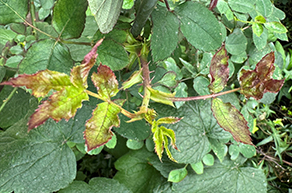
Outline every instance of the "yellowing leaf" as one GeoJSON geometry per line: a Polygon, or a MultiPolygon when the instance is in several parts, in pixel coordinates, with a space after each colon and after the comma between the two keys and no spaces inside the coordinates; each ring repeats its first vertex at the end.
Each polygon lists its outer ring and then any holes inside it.
{"type": "Polygon", "coordinates": [[[221,99],[217,98],[213,98],[215,99],[212,99],[212,103],[211,107],[213,114],[217,121],[220,126],[225,130],[231,133],[233,137],[236,141],[251,145],[253,145],[251,141],[250,135],[249,128],[247,125],[247,121],[245,120],[243,116],[234,106],[229,103],[223,103],[221,99]]]}
{"type": "Polygon", "coordinates": [[[118,127],[120,123],[119,117],[118,116],[119,111],[120,113],[120,108],[112,104],[107,102],[103,102],[103,103],[98,104],[96,108],[93,112],[93,116],[88,120],[86,124],[86,128],[84,133],[84,137],[86,142],[87,150],[89,151],[96,148],[100,147],[100,146],[105,144],[111,139],[113,135],[111,131],[112,126],[118,127]]]}
{"type": "Polygon", "coordinates": [[[63,118],[67,120],[68,120],[76,114],[77,109],[81,107],[82,105],[82,101],[86,100],[90,100],[87,94],[84,90],[83,88],[78,88],[72,85],[70,86],[65,87],[60,91],[56,92],[52,95],[49,97],[50,98],[42,103],[36,111],[31,117],[28,123],[28,130],[30,130],[40,125],[45,122],[48,118],[52,118],[56,121],[60,121],[63,118]]]}
{"type": "Polygon", "coordinates": [[[103,65],[100,65],[98,68],[98,73],[93,73],[91,77],[94,84],[98,91],[98,93],[101,97],[102,98],[106,100],[109,99],[114,96],[119,92],[118,86],[118,82],[116,79],[116,77],[112,70],[107,66],[103,65]]]}
{"type": "Polygon", "coordinates": [[[222,90],[223,90],[227,83],[229,76],[228,59],[227,52],[225,48],[225,46],[222,46],[216,53],[213,57],[211,61],[210,70],[210,74],[212,78],[211,81],[211,85],[210,83],[209,88],[213,94],[221,91],[222,90]]]}
{"type": "Polygon", "coordinates": [[[142,67],[139,71],[135,71],[128,80],[123,83],[122,86],[123,84],[123,89],[127,89],[138,83],[143,81],[142,76],[142,67]]]}
{"type": "Polygon", "coordinates": [[[151,87],[147,87],[148,90],[150,91],[151,95],[150,97],[153,101],[169,105],[174,107],[174,105],[172,101],[169,99],[172,98],[175,96],[175,93],[167,93],[152,89],[151,87]]]}
{"type": "Polygon", "coordinates": [[[18,76],[18,77],[10,79],[11,80],[1,83],[0,85],[10,85],[15,87],[24,86],[30,89],[32,89],[32,94],[37,97],[41,97],[47,95],[48,92],[52,89],[58,91],[62,90],[64,87],[69,86],[73,86],[67,74],[54,71],[52,71],[45,69],[47,70],[40,71],[37,73],[30,75],[23,74],[18,76]]]}

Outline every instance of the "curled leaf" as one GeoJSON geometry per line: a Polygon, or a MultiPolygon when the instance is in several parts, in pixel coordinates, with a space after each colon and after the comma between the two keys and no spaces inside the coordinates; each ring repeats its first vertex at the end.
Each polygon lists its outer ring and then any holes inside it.
{"type": "Polygon", "coordinates": [[[258,100],[262,98],[264,93],[269,92],[277,93],[281,88],[283,86],[284,80],[276,80],[272,78],[273,73],[275,69],[274,62],[275,59],[274,52],[271,52],[263,57],[257,64],[255,69],[253,70],[247,70],[243,69],[240,73],[239,84],[240,82],[241,88],[241,93],[245,95],[248,98],[253,97],[258,100]]]}
{"type": "Polygon", "coordinates": [[[129,88],[136,84],[141,82],[143,81],[142,76],[142,67],[139,71],[135,71],[127,81],[126,80],[123,84],[122,83],[123,87],[124,90],[129,88]]]}
{"type": "Polygon", "coordinates": [[[172,101],[169,99],[175,97],[175,93],[167,93],[156,90],[152,89],[154,88],[148,87],[146,88],[150,91],[151,95],[150,97],[153,101],[169,105],[174,107],[174,105],[172,101]]]}

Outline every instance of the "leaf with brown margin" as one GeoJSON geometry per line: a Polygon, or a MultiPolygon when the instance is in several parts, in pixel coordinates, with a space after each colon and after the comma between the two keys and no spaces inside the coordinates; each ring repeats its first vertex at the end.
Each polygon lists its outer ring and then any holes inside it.
{"type": "Polygon", "coordinates": [[[84,58],[84,59],[81,64],[81,65],[74,67],[71,72],[71,76],[70,79],[73,84],[78,87],[78,85],[83,85],[84,89],[88,87],[87,82],[88,75],[91,69],[94,65],[96,61],[96,57],[98,56],[97,51],[98,46],[100,46],[103,41],[103,39],[100,39],[91,50],[84,58]]]}
{"type": "Polygon", "coordinates": [[[213,57],[211,61],[210,69],[211,81],[209,88],[212,93],[217,93],[223,90],[227,83],[229,76],[228,59],[227,52],[225,48],[225,46],[222,46],[216,53],[213,57]]]}
{"type": "Polygon", "coordinates": [[[239,84],[240,82],[241,88],[241,93],[245,95],[248,98],[253,97],[258,100],[262,98],[264,93],[268,92],[277,93],[281,88],[283,86],[284,80],[276,80],[272,78],[273,73],[275,69],[274,62],[275,59],[274,52],[271,52],[263,57],[257,64],[255,69],[253,70],[247,70],[243,69],[240,73],[239,84]]]}
{"type": "Polygon", "coordinates": [[[120,121],[118,115],[119,111],[120,113],[120,108],[112,104],[107,102],[103,102],[103,103],[98,104],[96,108],[93,112],[93,116],[86,122],[86,128],[84,132],[85,143],[87,147],[87,151],[91,151],[93,149],[97,148],[106,143],[111,139],[113,135],[111,131],[112,126],[118,127],[120,125],[120,121]]]}
{"type": "Polygon", "coordinates": [[[46,96],[51,89],[58,91],[62,90],[64,87],[68,86],[72,86],[72,84],[68,75],[67,74],[54,71],[52,71],[45,69],[47,70],[40,71],[37,73],[30,75],[23,74],[18,76],[18,77],[10,79],[11,80],[1,83],[0,85],[10,85],[16,87],[24,86],[30,89],[32,89],[32,94],[37,97],[41,97],[46,96]]]}
{"type": "Polygon", "coordinates": [[[97,88],[98,92],[98,95],[103,99],[109,99],[114,96],[119,92],[118,86],[118,82],[116,79],[116,77],[112,70],[107,66],[101,64],[98,68],[97,73],[93,73],[91,77],[92,81],[97,88]]]}
{"type": "Polygon", "coordinates": [[[231,133],[233,137],[236,141],[241,142],[245,144],[253,145],[251,141],[249,127],[247,126],[247,122],[244,118],[242,114],[232,105],[229,103],[223,103],[222,99],[217,98],[213,98],[212,101],[211,107],[213,114],[217,121],[220,126],[225,130],[231,133]]]}
{"type": "Polygon", "coordinates": [[[73,85],[66,87],[50,96],[49,99],[43,102],[36,111],[31,117],[28,123],[28,129],[29,131],[45,122],[48,118],[52,118],[56,121],[58,122],[59,121],[63,118],[67,120],[68,120],[76,114],[77,109],[81,107],[82,105],[82,101],[86,100],[90,100],[87,94],[82,87],[77,88],[73,85]]]}

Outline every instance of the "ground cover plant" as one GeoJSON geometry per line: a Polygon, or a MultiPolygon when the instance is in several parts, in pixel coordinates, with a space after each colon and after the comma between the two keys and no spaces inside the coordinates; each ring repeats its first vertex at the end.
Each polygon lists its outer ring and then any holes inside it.
{"type": "Polygon", "coordinates": [[[0,69],[0,192],[197,192],[291,192],[291,129],[291,77],[292,68],[291,51],[281,45],[288,40],[287,29],[281,22],[285,17],[285,13],[279,9],[269,0],[242,1],[228,0],[195,1],[171,0],[77,0],[0,0],[0,46],[1,50],[0,69]]]}

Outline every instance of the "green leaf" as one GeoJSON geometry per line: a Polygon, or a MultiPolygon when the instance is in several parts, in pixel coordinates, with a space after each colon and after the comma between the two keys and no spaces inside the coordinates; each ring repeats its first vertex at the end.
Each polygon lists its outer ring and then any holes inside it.
{"type": "Polygon", "coordinates": [[[264,29],[262,25],[262,24],[257,23],[253,23],[252,25],[252,29],[253,33],[259,37],[260,35],[261,37],[261,33],[262,34],[264,29]]]}
{"type": "Polygon", "coordinates": [[[47,40],[43,40],[35,43],[29,48],[26,54],[26,56],[22,61],[19,68],[19,73],[22,74],[31,74],[35,73],[40,70],[43,70],[48,69],[54,71],[63,72],[67,74],[69,74],[71,69],[73,66],[73,61],[70,55],[68,48],[64,46],[64,45],[60,43],[56,43],[54,40],[48,39],[47,40]]]}
{"type": "Polygon", "coordinates": [[[212,111],[214,116],[217,120],[219,125],[225,130],[231,133],[234,139],[239,142],[252,145],[249,129],[247,125],[247,121],[245,120],[243,116],[234,106],[229,103],[223,103],[221,99],[217,98],[213,98],[215,99],[212,99],[212,111]]]}
{"type": "Polygon", "coordinates": [[[116,106],[110,103],[104,102],[99,104],[98,104],[96,108],[93,112],[93,116],[86,122],[86,129],[84,133],[84,137],[86,142],[87,150],[89,151],[107,143],[112,137],[112,133],[111,129],[113,126],[118,127],[120,123],[120,121],[118,115],[117,115],[120,111],[120,109],[116,106]]]}
{"type": "Polygon", "coordinates": [[[175,60],[172,58],[171,57],[167,58],[167,59],[162,62],[164,63],[162,63],[164,68],[168,71],[172,71],[176,73],[176,78],[177,80],[181,80],[183,76],[181,70],[177,65],[175,60]]]}
{"type": "Polygon", "coordinates": [[[203,76],[199,76],[197,77],[193,80],[193,87],[198,94],[201,95],[201,96],[210,94],[210,92],[208,86],[209,84],[210,86],[210,80],[203,76]]]}
{"type": "Polygon", "coordinates": [[[201,4],[200,3],[188,1],[176,7],[175,12],[178,16],[181,22],[180,28],[182,32],[189,42],[195,47],[200,50],[207,51],[215,50],[220,47],[222,42],[221,29],[219,23],[211,11],[201,4]]]}
{"type": "Polygon", "coordinates": [[[100,95],[103,99],[107,100],[116,95],[119,91],[118,86],[118,82],[115,75],[109,67],[101,64],[98,68],[98,72],[96,73],[94,72],[91,77],[92,81],[97,89],[98,91],[98,95],[100,95]]]}
{"type": "Polygon", "coordinates": [[[239,146],[239,150],[242,155],[247,158],[250,158],[256,155],[256,150],[254,146],[249,145],[240,143],[239,146]]]}
{"type": "Polygon", "coordinates": [[[90,9],[93,14],[98,25],[99,29],[102,33],[109,33],[113,28],[117,21],[120,14],[121,8],[122,8],[123,0],[88,0],[88,2],[90,9]]]}
{"type": "Polygon", "coordinates": [[[28,9],[29,1],[27,0],[0,0],[0,23],[1,25],[5,25],[11,23],[23,22],[26,18],[27,12],[28,14],[28,9]]]}
{"type": "Polygon", "coordinates": [[[176,192],[192,193],[195,192],[204,192],[215,191],[219,193],[227,192],[230,193],[237,193],[256,192],[263,193],[267,192],[267,182],[265,174],[262,170],[251,167],[239,167],[238,163],[226,160],[222,164],[218,161],[211,167],[205,168],[204,174],[199,175],[192,173],[188,174],[188,175],[182,182],[173,184],[173,190],[176,192]]]}
{"type": "Polygon", "coordinates": [[[214,165],[214,157],[210,154],[206,154],[203,158],[202,160],[205,165],[210,166],[214,165]]]}
{"type": "MultiPolygon", "coordinates": [[[[4,45],[8,42],[7,41],[11,42],[16,36],[17,35],[14,31],[6,29],[0,28],[0,44],[4,45]]],[[[1,19],[0,21],[1,23],[1,19]]]]}
{"type": "Polygon", "coordinates": [[[105,40],[98,50],[98,58],[103,65],[106,65],[110,67],[113,71],[120,70],[127,66],[129,62],[129,60],[128,55],[123,46],[111,40],[105,40]]]}
{"type": "Polygon", "coordinates": [[[225,15],[228,20],[232,20],[233,18],[233,14],[231,10],[228,5],[228,3],[223,0],[219,0],[217,4],[217,8],[221,14],[225,14],[225,15]]]}
{"type": "Polygon", "coordinates": [[[174,107],[174,105],[172,101],[169,99],[172,98],[175,96],[175,93],[167,93],[156,90],[155,90],[149,86],[149,87],[145,88],[148,89],[151,94],[150,98],[154,101],[157,102],[169,105],[174,107]]]}
{"type": "Polygon", "coordinates": [[[226,49],[228,52],[229,53],[233,55],[238,55],[245,51],[246,49],[247,44],[247,40],[243,33],[242,33],[241,29],[237,28],[226,38],[226,49]]]}
{"type": "Polygon", "coordinates": [[[279,22],[268,22],[264,24],[267,29],[272,32],[277,33],[281,33],[279,34],[283,33],[287,33],[288,31],[284,25],[279,22]]]}
{"type": "Polygon", "coordinates": [[[236,160],[238,158],[240,151],[239,152],[239,147],[237,145],[231,144],[229,147],[229,155],[231,156],[230,159],[232,160],[236,160]]]}
{"type": "Polygon", "coordinates": [[[265,17],[267,17],[271,15],[273,11],[273,5],[270,0],[256,0],[255,5],[256,3],[256,10],[260,13],[265,17]]]}
{"type": "Polygon", "coordinates": [[[232,10],[243,13],[247,13],[252,11],[254,8],[254,1],[252,0],[229,0],[228,3],[232,10]]]}
{"type": "Polygon", "coordinates": [[[220,161],[221,163],[224,159],[224,158],[226,155],[228,151],[228,147],[220,140],[216,139],[210,139],[209,142],[210,140],[212,150],[217,157],[220,161]]]}
{"type": "Polygon", "coordinates": [[[50,90],[52,90],[61,91],[64,87],[73,86],[68,75],[66,74],[48,70],[42,70],[44,71],[39,71],[38,73],[30,75],[22,74],[15,78],[13,78],[6,82],[1,83],[1,85],[10,85],[16,87],[24,86],[27,88],[32,89],[32,94],[37,97],[42,97],[47,95],[50,90]]]}
{"type": "Polygon", "coordinates": [[[241,93],[245,95],[248,98],[253,97],[256,99],[260,99],[262,98],[264,93],[269,92],[277,93],[281,88],[284,82],[284,78],[283,80],[274,80],[272,77],[273,74],[275,69],[274,62],[275,59],[274,52],[270,52],[261,59],[257,64],[255,69],[253,70],[247,70],[243,69],[240,73],[239,84],[240,82],[241,88],[241,93]]]}
{"type": "MultiPolygon", "coordinates": [[[[186,84],[184,82],[180,82],[176,88],[175,88],[174,92],[176,93],[175,96],[176,97],[187,97],[188,95],[187,88],[188,88],[186,84]]],[[[176,101],[175,104],[176,108],[180,108],[185,102],[186,101],[176,101]]]]}
{"type": "Polygon", "coordinates": [[[112,149],[115,148],[115,147],[117,143],[117,138],[115,134],[113,132],[113,135],[111,139],[105,144],[107,148],[108,148],[112,149]]]}
{"type": "Polygon", "coordinates": [[[188,173],[185,167],[184,168],[173,170],[169,173],[168,180],[168,181],[172,182],[177,183],[181,181],[186,177],[188,173]]]}
{"type": "Polygon", "coordinates": [[[210,143],[208,138],[219,139],[226,139],[230,138],[230,134],[222,129],[217,123],[215,118],[212,116],[210,101],[208,100],[202,100],[200,101],[186,102],[182,107],[178,109],[174,109],[165,105],[154,105],[155,109],[160,116],[164,116],[171,115],[177,117],[183,117],[183,119],[177,123],[172,125],[168,125],[168,128],[174,131],[176,139],[176,143],[177,147],[180,151],[174,150],[170,150],[175,160],[179,163],[195,163],[201,161],[202,159],[211,149],[210,143]]]}
{"type": "Polygon", "coordinates": [[[123,2],[122,9],[131,9],[134,5],[134,0],[124,0],[123,2]]]}
{"type": "Polygon", "coordinates": [[[151,15],[152,15],[153,25],[153,30],[151,40],[151,48],[154,62],[157,61],[162,60],[168,57],[175,49],[179,40],[178,37],[179,21],[175,15],[171,12],[166,9],[165,7],[157,6],[153,11],[151,15]]]}
{"type": "Polygon", "coordinates": [[[262,32],[260,36],[256,35],[258,34],[253,33],[253,40],[255,45],[258,50],[262,50],[267,44],[268,36],[268,30],[264,28],[263,29],[263,34],[262,32]]]}
{"type": "Polygon", "coordinates": [[[33,193],[44,192],[55,192],[62,188],[65,188],[68,184],[72,182],[76,175],[76,161],[75,156],[71,149],[67,146],[66,141],[70,141],[77,142],[82,140],[82,132],[84,129],[85,117],[89,115],[91,110],[82,108],[82,110],[78,111],[74,119],[71,119],[67,122],[63,120],[57,123],[51,120],[48,121],[43,125],[27,133],[27,121],[32,111],[29,111],[27,116],[16,123],[0,135],[0,153],[1,151],[0,160],[1,161],[0,168],[0,188],[2,192],[29,192],[33,193]]]}
{"type": "Polygon", "coordinates": [[[142,76],[142,68],[138,71],[133,72],[131,76],[127,81],[123,82],[123,88],[124,90],[129,88],[136,84],[141,82],[143,81],[142,76]]]}
{"type": "Polygon", "coordinates": [[[199,162],[191,164],[192,169],[198,174],[203,174],[204,169],[204,165],[203,165],[202,161],[199,161],[199,162]]]}
{"type": "Polygon", "coordinates": [[[84,28],[85,20],[85,16],[86,18],[85,12],[87,8],[87,4],[88,5],[86,0],[80,0],[76,2],[72,2],[72,0],[59,0],[55,5],[53,11],[53,17],[52,24],[53,26],[60,35],[60,37],[67,39],[72,38],[76,38],[80,37],[82,32],[84,28]]]}
{"type": "Polygon", "coordinates": [[[226,52],[225,46],[222,46],[215,54],[212,59],[211,62],[210,68],[211,82],[209,86],[208,86],[211,92],[213,93],[217,93],[223,90],[227,83],[229,76],[228,60],[229,58],[227,55],[227,50],[226,52]]]}
{"type": "Polygon", "coordinates": [[[2,81],[5,76],[6,72],[6,68],[2,66],[0,66],[0,82],[2,82],[2,81]]]}
{"type": "MultiPolygon", "coordinates": [[[[15,123],[24,117],[30,109],[35,109],[37,106],[37,99],[33,97],[22,89],[17,89],[17,90],[13,95],[11,99],[7,102],[4,108],[0,113],[0,127],[3,128],[7,128],[15,123]]],[[[0,105],[4,104],[3,103],[7,98],[10,94],[12,92],[13,88],[9,86],[4,86],[0,93],[0,105]]]]}
{"type": "Polygon", "coordinates": [[[114,178],[116,180],[123,184],[133,192],[138,193],[143,193],[152,191],[154,187],[162,183],[163,179],[162,179],[160,174],[149,162],[150,159],[157,159],[157,155],[156,157],[155,154],[151,153],[144,148],[137,151],[131,151],[120,158],[115,162],[115,166],[118,171],[114,178]]]}
{"type": "Polygon", "coordinates": [[[130,139],[128,139],[126,143],[126,144],[129,149],[136,150],[140,149],[144,146],[144,142],[143,141],[139,141],[130,139]]]}

